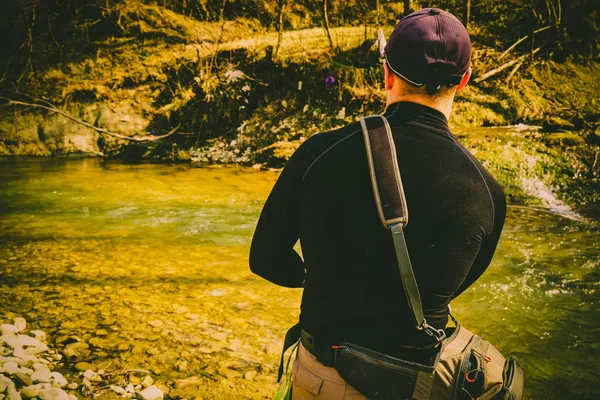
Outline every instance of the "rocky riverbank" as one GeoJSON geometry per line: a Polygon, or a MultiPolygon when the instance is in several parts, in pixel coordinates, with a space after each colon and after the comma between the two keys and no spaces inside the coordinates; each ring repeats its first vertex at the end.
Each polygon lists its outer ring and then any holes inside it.
{"type": "Polygon", "coordinates": [[[98,369],[86,361],[76,361],[90,355],[90,346],[81,338],[73,336],[64,339],[62,351],[48,345],[47,334],[41,330],[28,330],[26,320],[20,317],[15,317],[12,324],[0,324],[0,400],[26,400],[30,399],[49,400],[75,400],[79,397],[90,397],[97,398],[103,394],[103,398],[117,397],[126,399],[136,397],[140,400],[162,400],[164,396],[164,389],[169,390],[163,385],[155,386],[149,371],[138,369],[112,369],[110,363],[106,368],[98,369]],[[64,376],[71,377],[71,382],[64,376]]]}

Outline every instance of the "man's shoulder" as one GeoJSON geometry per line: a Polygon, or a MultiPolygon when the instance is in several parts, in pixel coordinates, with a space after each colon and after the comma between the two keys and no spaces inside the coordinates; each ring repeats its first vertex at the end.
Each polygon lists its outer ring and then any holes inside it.
{"type": "Polygon", "coordinates": [[[311,151],[325,150],[331,146],[341,141],[353,136],[361,131],[360,121],[345,126],[331,130],[317,133],[305,140],[300,147],[311,151]]]}

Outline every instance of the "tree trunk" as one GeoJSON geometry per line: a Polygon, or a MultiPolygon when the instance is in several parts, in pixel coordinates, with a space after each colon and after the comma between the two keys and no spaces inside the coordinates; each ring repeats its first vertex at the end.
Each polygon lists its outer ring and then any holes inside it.
{"type": "Polygon", "coordinates": [[[465,0],[464,5],[465,3],[465,8],[463,18],[463,24],[468,30],[468,25],[470,21],[471,13],[471,0],[465,0]]]}
{"type": "Polygon", "coordinates": [[[279,0],[278,3],[278,38],[277,45],[275,50],[274,55],[277,56],[279,51],[282,39],[283,26],[283,22],[285,10],[287,4],[287,0],[279,0]]]}
{"type": "Polygon", "coordinates": [[[330,48],[333,50],[334,47],[332,38],[331,36],[329,22],[328,18],[327,1],[329,0],[322,0],[322,15],[323,25],[327,35],[330,44],[330,48]]]}
{"type": "Polygon", "coordinates": [[[406,16],[410,14],[411,12],[411,1],[409,0],[405,0],[403,1],[404,5],[404,16],[406,16]]]}
{"type": "Polygon", "coordinates": [[[219,34],[217,39],[215,51],[211,62],[210,68],[210,72],[211,72],[217,61],[219,48],[222,40],[223,35],[224,27],[226,21],[224,17],[224,11],[227,1],[228,0],[223,0],[219,15],[219,19],[220,27],[219,34]]]}

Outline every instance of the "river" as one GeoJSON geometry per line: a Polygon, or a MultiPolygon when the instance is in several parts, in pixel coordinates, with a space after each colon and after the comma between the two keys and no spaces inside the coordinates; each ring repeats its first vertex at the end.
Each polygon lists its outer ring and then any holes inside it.
{"type": "MultiPolygon", "coordinates": [[[[120,365],[151,370],[158,381],[169,387],[174,379],[196,376],[202,381],[196,392],[204,398],[272,398],[277,386],[274,382],[282,334],[297,318],[301,291],[277,287],[249,273],[247,256],[254,225],[277,174],[238,167],[195,168],[182,165],[128,164],[97,159],[0,158],[0,323],[9,322],[14,316],[25,316],[31,327],[45,330],[58,348],[73,334],[91,344],[91,353],[83,356],[100,367],[120,365]]],[[[527,369],[529,399],[600,399],[600,372],[594,361],[600,359],[600,283],[599,224],[597,220],[560,215],[544,209],[511,206],[496,257],[481,279],[452,304],[455,316],[471,330],[487,338],[506,354],[515,355],[527,369]]]]}

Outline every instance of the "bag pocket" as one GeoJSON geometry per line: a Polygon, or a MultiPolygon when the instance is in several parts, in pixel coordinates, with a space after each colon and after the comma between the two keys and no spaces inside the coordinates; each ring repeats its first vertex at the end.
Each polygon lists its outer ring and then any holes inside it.
{"type": "Polygon", "coordinates": [[[433,368],[402,360],[368,349],[353,344],[343,343],[337,350],[336,355],[335,368],[343,379],[351,386],[371,400],[400,400],[412,398],[416,384],[419,371],[433,371],[433,368]]]}
{"type": "Polygon", "coordinates": [[[297,389],[295,391],[297,395],[298,389],[306,392],[312,396],[318,396],[324,381],[322,378],[315,374],[301,363],[299,359],[295,359],[293,366],[293,387],[297,389]]]}
{"type": "Polygon", "coordinates": [[[505,364],[503,372],[503,384],[502,388],[495,399],[500,400],[520,400],[524,398],[525,390],[525,370],[514,357],[510,357],[505,364]]]}

